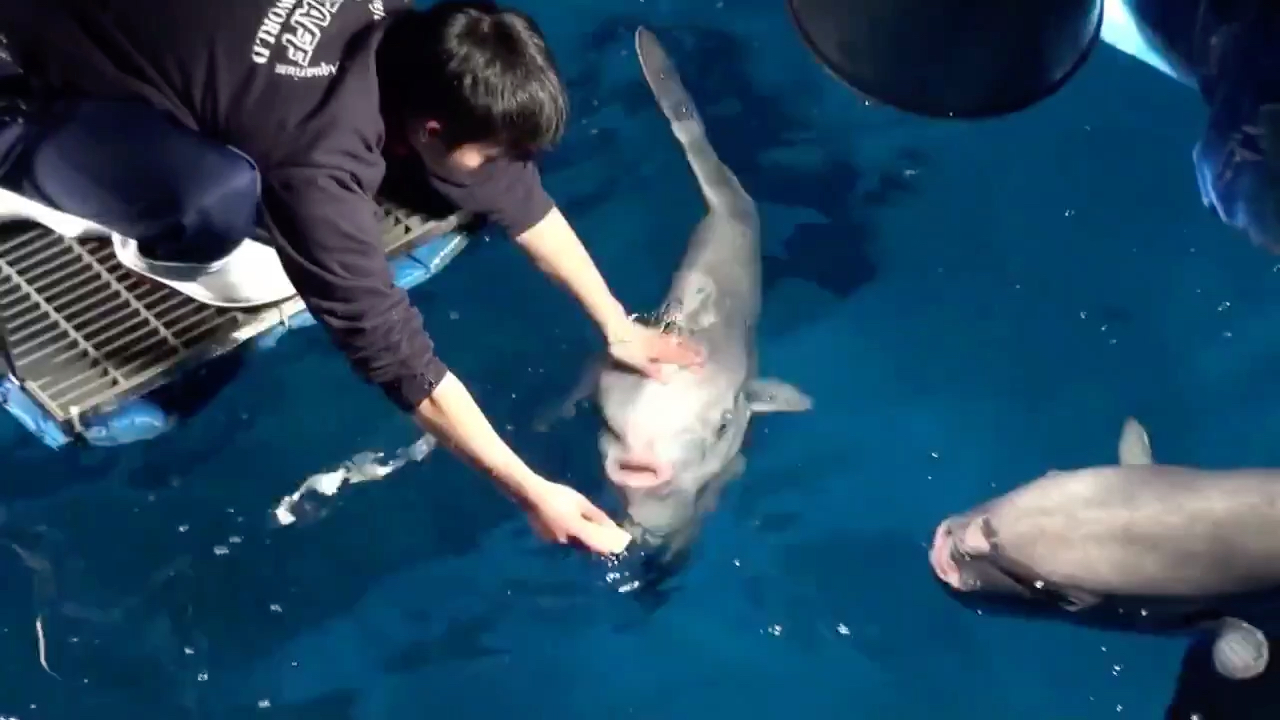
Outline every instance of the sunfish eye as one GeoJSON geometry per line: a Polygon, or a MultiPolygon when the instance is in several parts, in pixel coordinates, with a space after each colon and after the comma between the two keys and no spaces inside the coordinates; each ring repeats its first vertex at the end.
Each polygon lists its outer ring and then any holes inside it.
{"type": "Polygon", "coordinates": [[[717,429],[717,438],[723,438],[728,431],[733,418],[733,413],[730,411],[725,411],[721,416],[719,425],[717,429]]]}

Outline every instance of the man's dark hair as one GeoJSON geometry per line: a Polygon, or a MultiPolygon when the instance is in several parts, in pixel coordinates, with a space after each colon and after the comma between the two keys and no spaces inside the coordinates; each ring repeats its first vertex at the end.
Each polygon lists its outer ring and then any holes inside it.
{"type": "Polygon", "coordinates": [[[543,34],[531,18],[518,11],[500,8],[493,2],[448,0],[424,10],[407,10],[391,15],[376,56],[382,112],[391,132],[399,132],[406,123],[433,120],[440,124],[443,143],[451,149],[467,143],[495,143],[513,155],[527,155],[554,145],[564,133],[568,112],[568,98],[543,34]]]}

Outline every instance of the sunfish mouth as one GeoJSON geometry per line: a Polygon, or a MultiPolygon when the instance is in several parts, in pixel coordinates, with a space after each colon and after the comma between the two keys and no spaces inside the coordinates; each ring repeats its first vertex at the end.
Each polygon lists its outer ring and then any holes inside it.
{"type": "Polygon", "coordinates": [[[968,591],[974,589],[973,584],[965,577],[960,568],[959,559],[968,560],[975,556],[984,555],[992,551],[991,543],[983,529],[983,522],[966,519],[951,518],[939,524],[935,532],[929,555],[930,564],[936,576],[945,584],[958,591],[968,591]]]}
{"type": "Polygon", "coordinates": [[[929,557],[930,564],[936,576],[945,584],[956,590],[964,590],[964,585],[960,570],[953,556],[954,546],[949,522],[943,522],[937,528],[930,548],[929,557]]]}
{"type": "Polygon", "coordinates": [[[610,481],[619,486],[632,489],[651,489],[661,487],[670,481],[672,474],[670,465],[651,457],[629,454],[610,455],[606,463],[606,474],[610,481]]]}
{"type": "Polygon", "coordinates": [[[1001,596],[1031,601],[1074,611],[1098,602],[1086,593],[1075,593],[1046,580],[1031,567],[1004,553],[1000,546],[997,532],[986,515],[947,519],[937,528],[929,554],[930,563],[938,579],[952,590],[963,593],[980,593],[986,596],[1001,596]]]}

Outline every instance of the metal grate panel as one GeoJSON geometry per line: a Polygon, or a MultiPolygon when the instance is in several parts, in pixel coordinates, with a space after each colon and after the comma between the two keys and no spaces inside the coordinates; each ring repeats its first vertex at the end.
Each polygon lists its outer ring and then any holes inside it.
{"type": "Polygon", "coordinates": [[[456,213],[443,218],[432,218],[412,212],[392,204],[384,202],[381,209],[384,215],[382,226],[384,246],[388,255],[392,256],[408,251],[427,239],[473,226],[473,216],[467,213],[456,213]]]}
{"type": "MultiPolygon", "coordinates": [[[[0,345],[7,353],[12,372],[29,394],[59,421],[74,423],[79,415],[139,395],[165,379],[178,365],[216,355],[279,323],[303,307],[297,297],[272,307],[245,312],[206,306],[162,284],[132,273],[117,261],[111,243],[98,238],[69,239],[33,222],[12,222],[0,228],[0,345]]],[[[384,205],[384,245],[389,255],[408,251],[425,239],[461,228],[471,218],[461,214],[441,219],[426,218],[390,205],[384,205]]]]}
{"type": "Polygon", "coordinates": [[[8,350],[23,386],[61,420],[66,420],[82,409],[94,407],[118,394],[123,389],[142,384],[236,321],[234,313],[199,304],[174,290],[131,273],[116,260],[111,243],[99,239],[71,240],[38,225],[25,224],[0,242],[0,300],[8,350]]]}

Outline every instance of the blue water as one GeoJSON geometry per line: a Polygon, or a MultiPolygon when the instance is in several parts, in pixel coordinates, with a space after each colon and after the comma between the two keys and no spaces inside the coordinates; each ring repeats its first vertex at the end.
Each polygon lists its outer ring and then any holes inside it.
{"type": "MultiPolygon", "coordinates": [[[[6,538],[50,563],[54,583],[37,586],[17,554],[0,544],[0,716],[23,718],[294,718],[310,720],[629,717],[1061,719],[1161,717],[1174,695],[1188,642],[973,615],[947,599],[932,580],[923,547],[938,519],[1048,470],[1112,461],[1121,419],[1135,413],[1148,425],[1159,460],[1216,467],[1280,464],[1276,327],[1280,320],[1280,265],[1200,206],[1189,155],[1205,116],[1194,93],[1107,47],[1062,94],[1017,117],[980,124],[933,123],[862,105],[808,60],[776,0],[583,0],[528,5],[544,25],[573,89],[574,126],[546,168],[547,181],[624,302],[640,311],[656,304],[702,206],[686,165],[639,75],[630,40],[636,23],[650,24],[668,46],[708,122],[713,142],[762,206],[768,259],[761,369],[800,386],[816,399],[812,413],[759,418],[750,437],[748,470],[708,520],[691,562],[656,609],[617,592],[604,562],[534,541],[517,511],[475,474],[443,454],[348,493],[332,514],[309,526],[271,529],[266,511],[304,478],[365,450],[391,450],[414,440],[413,426],[353,377],[319,331],[300,332],[249,364],[205,412],[168,437],[133,447],[52,454],[7,421],[0,424],[6,538]],[[52,676],[40,667],[33,623],[41,616],[52,676]]],[[[531,420],[573,384],[581,363],[599,344],[583,316],[507,243],[495,237],[413,295],[446,358],[509,438],[537,468],[611,504],[599,474],[590,412],[538,435],[531,420]]],[[[1205,679],[1203,656],[1188,656],[1177,717],[1247,717],[1227,696],[1266,696],[1268,680],[1226,688],[1205,679]]]]}

